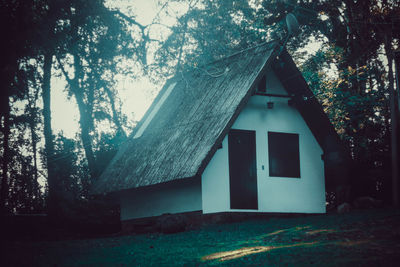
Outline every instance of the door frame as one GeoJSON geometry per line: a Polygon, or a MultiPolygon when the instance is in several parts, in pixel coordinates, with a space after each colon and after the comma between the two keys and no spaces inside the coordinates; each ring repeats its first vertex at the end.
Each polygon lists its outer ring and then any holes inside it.
{"type": "Polygon", "coordinates": [[[228,154],[229,176],[230,205],[230,209],[258,210],[258,188],[257,165],[256,130],[231,129],[228,134],[228,154]],[[234,149],[233,137],[238,134],[248,135],[249,141],[246,152],[252,154],[247,160],[237,160],[235,153],[239,151],[234,149]],[[247,180],[240,179],[237,175],[234,175],[238,167],[236,163],[240,162],[244,164],[243,168],[248,168],[248,175],[247,180]],[[237,187],[247,182],[245,181],[249,181],[249,184],[241,188],[237,187]],[[239,200],[243,195],[247,198],[243,201],[239,200]]]}

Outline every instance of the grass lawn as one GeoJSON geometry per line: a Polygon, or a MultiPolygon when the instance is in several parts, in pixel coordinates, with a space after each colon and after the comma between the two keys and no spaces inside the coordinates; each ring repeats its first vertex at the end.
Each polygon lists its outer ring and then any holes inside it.
{"type": "Polygon", "coordinates": [[[275,218],[206,226],[201,229],[174,234],[148,234],[125,236],[116,236],[94,239],[50,241],[15,241],[7,243],[6,254],[2,259],[1,266],[215,266],[341,266],[400,266],[400,211],[386,209],[384,210],[358,210],[342,215],[335,214],[317,215],[288,218],[275,218]]]}

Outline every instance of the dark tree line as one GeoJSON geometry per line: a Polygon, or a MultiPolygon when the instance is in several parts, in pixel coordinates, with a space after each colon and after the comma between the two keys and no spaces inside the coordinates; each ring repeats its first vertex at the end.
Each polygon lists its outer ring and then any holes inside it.
{"type": "Polygon", "coordinates": [[[1,64],[1,114],[2,174],[0,203],[3,212],[38,212],[43,210],[45,198],[50,213],[56,213],[59,209],[58,204],[69,198],[76,199],[87,198],[90,185],[97,177],[101,168],[116,150],[117,145],[126,138],[126,128],[122,127],[125,117],[118,111],[119,100],[115,92],[115,82],[113,74],[117,72],[117,65],[123,57],[133,56],[135,42],[128,33],[125,23],[105,8],[104,1],[11,1],[1,1],[2,19],[2,35],[7,41],[2,44],[2,51],[5,56],[1,64]],[[54,136],[51,123],[51,77],[61,74],[66,81],[68,94],[76,100],[80,116],[80,132],[76,139],[68,139],[61,134],[54,136]],[[106,120],[112,130],[112,134],[99,131],[98,124],[106,120]]]}
{"type": "Polygon", "coordinates": [[[357,170],[351,175],[354,193],[358,195],[370,194],[383,198],[390,187],[390,137],[392,121],[389,106],[389,97],[394,88],[393,51],[399,48],[400,30],[400,3],[390,0],[317,0],[313,1],[295,0],[252,1],[242,0],[226,1],[178,0],[173,2],[186,7],[187,11],[177,17],[174,25],[162,25],[162,19],[169,11],[169,2],[161,3],[159,13],[149,25],[141,25],[132,14],[126,14],[116,9],[106,8],[104,0],[2,0],[0,22],[3,39],[0,66],[0,146],[1,168],[0,207],[3,213],[18,212],[23,213],[47,211],[56,215],[64,204],[77,199],[88,199],[90,185],[98,176],[121,144],[127,137],[127,119],[120,111],[120,101],[116,89],[116,73],[132,75],[128,64],[140,65],[140,72],[160,82],[171,75],[202,67],[206,63],[272,39],[284,42],[287,32],[284,17],[292,12],[301,24],[299,35],[290,38],[287,47],[301,67],[302,72],[342,138],[349,148],[357,170]],[[67,138],[61,133],[55,135],[52,127],[51,78],[56,76],[65,80],[67,93],[78,105],[80,130],[75,138],[67,138]],[[161,27],[169,35],[164,38],[155,35],[152,27],[161,27]],[[320,43],[316,51],[308,53],[304,49],[312,42],[320,43]],[[104,132],[99,126],[106,123],[112,131],[104,132]]]}

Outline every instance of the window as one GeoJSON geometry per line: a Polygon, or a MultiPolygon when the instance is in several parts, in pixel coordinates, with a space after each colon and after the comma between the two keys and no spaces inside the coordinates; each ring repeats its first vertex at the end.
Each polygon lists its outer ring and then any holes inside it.
{"type": "Polygon", "coordinates": [[[299,144],[299,135],[297,134],[286,133],[272,132],[268,132],[268,143],[269,165],[269,175],[276,177],[285,177],[300,178],[300,167],[299,144]]]}

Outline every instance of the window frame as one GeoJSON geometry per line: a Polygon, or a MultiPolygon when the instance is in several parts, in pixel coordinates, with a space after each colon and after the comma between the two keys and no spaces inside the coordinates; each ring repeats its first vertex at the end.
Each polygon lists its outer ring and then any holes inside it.
{"type": "Polygon", "coordinates": [[[296,178],[300,179],[301,177],[300,140],[300,135],[296,133],[278,132],[272,131],[268,131],[267,135],[268,155],[268,160],[269,166],[268,171],[269,177],[296,178]],[[288,157],[286,156],[284,151],[289,151],[289,153],[297,153],[288,157]],[[296,145],[293,147],[287,149],[289,145],[296,145]],[[289,165],[291,168],[284,168],[285,165],[289,165]],[[288,163],[286,159],[293,161],[288,163]],[[279,162],[274,164],[273,160],[277,161],[279,162]],[[281,149],[283,143],[285,146],[281,149]],[[277,140],[278,137],[281,140],[277,140]]]}

